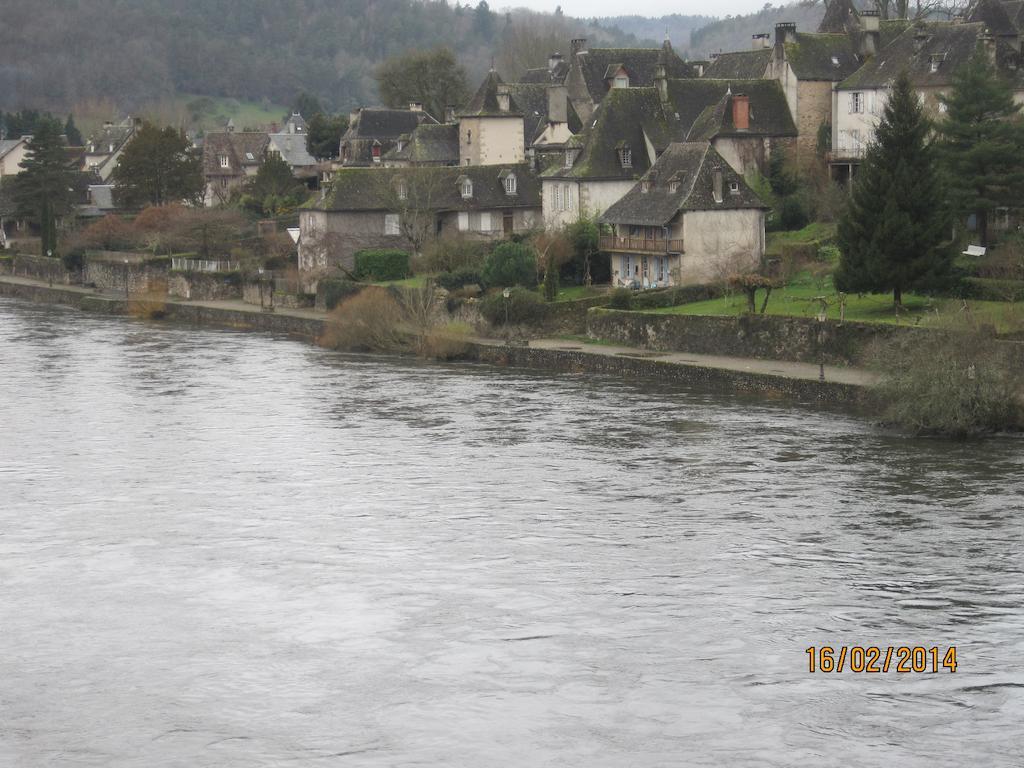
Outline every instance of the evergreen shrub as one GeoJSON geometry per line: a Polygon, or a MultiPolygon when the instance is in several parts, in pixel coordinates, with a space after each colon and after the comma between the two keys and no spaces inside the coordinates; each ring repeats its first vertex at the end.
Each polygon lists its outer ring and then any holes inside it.
{"type": "Polygon", "coordinates": [[[332,310],[343,300],[359,293],[365,286],[359,283],[349,280],[338,278],[321,278],[317,283],[317,293],[323,296],[323,305],[328,311],[332,310]]]}
{"type": "Polygon", "coordinates": [[[484,283],[482,275],[476,270],[464,268],[449,272],[444,272],[436,276],[436,281],[439,286],[453,292],[468,285],[476,285],[484,287],[484,283]]]}
{"type": "Polygon", "coordinates": [[[354,274],[357,279],[369,281],[383,281],[404,279],[410,275],[409,254],[405,251],[398,249],[368,249],[357,251],[354,256],[355,264],[354,274]]]}
{"type": "Polygon", "coordinates": [[[633,293],[630,289],[621,287],[615,289],[611,292],[608,307],[613,309],[622,310],[629,310],[633,308],[633,302],[634,298],[633,293]]]}
{"type": "Polygon", "coordinates": [[[507,309],[507,322],[511,325],[535,325],[543,323],[547,318],[549,310],[547,305],[539,295],[534,291],[520,287],[510,288],[510,297],[505,299],[502,291],[495,291],[485,297],[480,303],[480,311],[485,320],[495,326],[506,324],[506,307],[507,309]]]}
{"type": "Polygon", "coordinates": [[[496,287],[522,286],[531,287],[536,286],[536,251],[527,244],[512,242],[501,242],[487,257],[484,262],[483,277],[486,285],[496,287]]]}

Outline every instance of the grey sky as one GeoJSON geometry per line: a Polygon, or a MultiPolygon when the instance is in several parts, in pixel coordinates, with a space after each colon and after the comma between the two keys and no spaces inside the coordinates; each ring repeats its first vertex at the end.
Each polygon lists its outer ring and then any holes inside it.
{"type": "MultiPolygon", "coordinates": [[[[557,5],[561,5],[564,12],[568,15],[580,17],[609,16],[632,14],[653,17],[671,14],[720,16],[750,13],[764,7],[764,0],[715,0],[715,2],[701,2],[697,0],[640,0],[634,4],[620,2],[622,0],[518,0],[514,2],[495,2],[491,0],[490,4],[492,8],[506,7],[525,7],[541,11],[553,11],[557,5]]],[[[774,1],[773,5],[782,5],[787,3],[774,1]]],[[[476,3],[470,0],[470,4],[476,3]]]]}

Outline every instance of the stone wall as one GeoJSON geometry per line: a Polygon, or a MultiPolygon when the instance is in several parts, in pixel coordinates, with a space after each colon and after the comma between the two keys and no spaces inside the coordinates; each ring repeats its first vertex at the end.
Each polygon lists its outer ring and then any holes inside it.
{"type": "Polygon", "coordinates": [[[858,362],[867,346],[876,341],[901,334],[928,333],[924,330],[906,326],[828,321],[820,324],[816,319],[753,315],[726,317],[667,315],[599,309],[591,309],[587,317],[587,332],[589,336],[657,350],[690,352],[701,354],[783,360],[812,363],[824,362],[833,365],[850,365],[858,362]]]}
{"type": "Polygon", "coordinates": [[[170,259],[165,257],[151,258],[144,254],[139,254],[112,252],[90,252],[86,254],[83,281],[86,285],[93,285],[98,289],[113,292],[141,293],[150,289],[153,283],[166,283],[169,276],[170,259]]]}
{"type": "Polygon", "coordinates": [[[797,152],[798,163],[805,164],[817,159],[817,143],[819,127],[823,124],[832,125],[832,83],[827,81],[801,81],[798,86],[798,112],[794,116],[798,129],[797,152]]]}
{"type": "Polygon", "coordinates": [[[210,273],[171,271],[168,278],[168,294],[190,300],[210,301],[234,299],[242,298],[241,278],[237,273],[210,273]]]}
{"type": "Polygon", "coordinates": [[[20,253],[14,253],[10,258],[2,261],[4,273],[15,276],[29,278],[66,285],[76,284],[81,281],[81,272],[77,270],[67,270],[60,258],[51,258],[20,253]]]}

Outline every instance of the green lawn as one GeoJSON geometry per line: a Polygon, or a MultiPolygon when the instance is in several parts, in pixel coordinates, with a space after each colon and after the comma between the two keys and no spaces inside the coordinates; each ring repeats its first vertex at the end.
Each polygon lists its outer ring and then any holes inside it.
{"type": "Polygon", "coordinates": [[[193,94],[180,94],[143,105],[140,109],[140,115],[159,124],[176,125],[182,123],[194,129],[200,129],[206,132],[222,130],[229,119],[233,120],[238,131],[248,128],[256,129],[276,123],[280,126],[289,108],[280,105],[221,97],[204,96],[193,94]]]}
{"type": "Polygon", "coordinates": [[[400,280],[376,282],[372,284],[382,286],[393,286],[409,288],[421,288],[425,286],[428,279],[431,279],[435,276],[431,274],[422,274],[400,280]]]}
{"type": "Polygon", "coordinates": [[[766,253],[780,253],[783,245],[829,240],[835,237],[836,225],[828,223],[814,222],[800,230],[772,232],[766,233],[766,253]]]}
{"type": "Polygon", "coordinates": [[[568,286],[559,290],[556,299],[557,302],[578,300],[600,295],[607,293],[607,286],[568,286]]]}
{"type": "MultiPolygon", "coordinates": [[[[903,298],[903,310],[897,315],[894,310],[891,295],[875,294],[858,295],[849,293],[846,298],[845,320],[856,322],[874,322],[941,327],[955,326],[969,320],[994,325],[1001,333],[1024,329],[1024,304],[983,301],[963,301],[955,299],[939,299],[906,293],[903,298]]],[[[838,320],[840,316],[839,297],[832,283],[832,275],[817,278],[806,272],[800,274],[787,286],[773,290],[765,314],[816,318],[821,310],[820,296],[827,302],[827,318],[838,320]]],[[[746,313],[746,296],[735,294],[722,298],[651,310],[652,314],[731,316],[746,313]]],[[[764,293],[758,292],[758,310],[764,293]]]]}

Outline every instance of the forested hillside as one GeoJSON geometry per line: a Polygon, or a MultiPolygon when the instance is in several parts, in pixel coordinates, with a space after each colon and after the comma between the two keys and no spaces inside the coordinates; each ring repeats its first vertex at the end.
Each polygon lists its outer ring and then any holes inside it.
{"type": "Polygon", "coordinates": [[[523,55],[508,56],[506,41],[535,42],[527,55],[532,66],[542,66],[550,41],[582,35],[598,44],[637,45],[636,38],[580,20],[521,12],[495,14],[485,1],[472,6],[435,0],[5,0],[0,25],[0,109],[31,107],[87,114],[102,109],[128,111],[185,93],[287,104],[303,89],[339,111],[375,101],[374,68],[386,58],[405,51],[447,45],[454,50],[474,81],[493,61],[522,63],[523,55]]]}
{"type": "Polygon", "coordinates": [[[766,33],[774,34],[774,24],[781,22],[795,22],[799,31],[816,31],[824,15],[825,9],[824,3],[795,3],[791,5],[773,7],[769,4],[758,13],[729,17],[713,22],[691,33],[687,54],[693,59],[706,58],[713,53],[750,49],[753,34],[766,33]]]}

